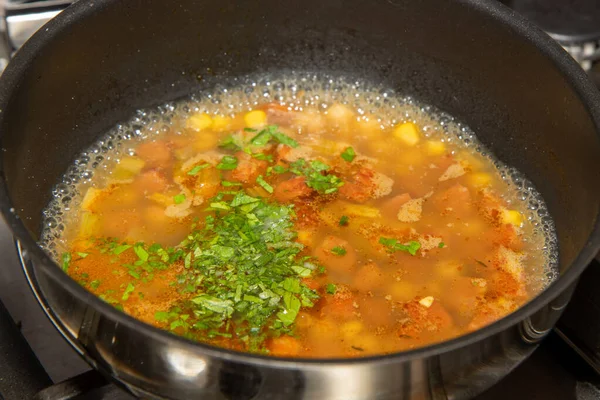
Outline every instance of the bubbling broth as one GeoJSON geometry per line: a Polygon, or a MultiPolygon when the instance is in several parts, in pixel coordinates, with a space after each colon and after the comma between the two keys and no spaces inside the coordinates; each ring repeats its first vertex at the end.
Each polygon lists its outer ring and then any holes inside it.
{"type": "Polygon", "coordinates": [[[43,246],[74,280],[113,306],[142,321],[197,341],[241,351],[293,357],[358,357],[409,350],[456,337],[488,325],[519,308],[546,287],[556,276],[556,236],[543,200],[523,176],[492,157],[470,130],[443,113],[381,88],[336,77],[293,74],[283,78],[250,79],[150,111],[140,111],[129,123],[115,127],[78,158],[53,191],[53,199],[44,212],[43,246]]]}

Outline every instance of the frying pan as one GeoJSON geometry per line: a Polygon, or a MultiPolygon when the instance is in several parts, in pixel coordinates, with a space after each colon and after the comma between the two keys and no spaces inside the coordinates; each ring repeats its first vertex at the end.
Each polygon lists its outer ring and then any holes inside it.
{"type": "Polygon", "coordinates": [[[460,399],[475,396],[506,375],[535,349],[565,308],[579,276],[598,249],[600,241],[597,221],[600,199],[599,95],[583,72],[556,43],[500,3],[478,0],[288,0],[260,0],[244,2],[229,0],[98,0],[77,2],[51,21],[21,48],[0,79],[0,207],[16,238],[27,276],[38,299],[57,328],[90,364],[136,395],[151,398],[186,399],[460,399]],[[157,105],[199,90],[208,90],[221,80],[262,72],[313,71],[336,73],[377,83],[448,112],[473,129],[498,158],[524,173],[544,197],[558,233],[560,277],[546,290],[518,311],[483,329],[446,342],[403,353],[360,359],[280,359],[238,353],[188,341],[144,324],[110,307],[71,280],[38,246],[43,209],[51,197],[51,189],[80,152],[116,123],[127,120],[136,109],[157,105]]]}

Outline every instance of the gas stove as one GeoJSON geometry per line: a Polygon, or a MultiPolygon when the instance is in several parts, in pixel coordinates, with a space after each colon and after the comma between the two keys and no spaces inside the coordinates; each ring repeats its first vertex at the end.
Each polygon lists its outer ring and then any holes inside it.
{"type": "MultiPolygon", "coordinates": [[[[0,220],[0,400],[27,399],[32,398],[41,400],[98,399],[117,400],[134,399],[126,391],[109,382],[99,373],[86,364],[62,337],[46,317],[29,288],[19,263],[13,239],[7,226],[0,220]]],[[[600,263],[595,260],[584,274],[572,301],[558,325],[531,357],[490,390],[479,396],[475,400],[526,399],[549,399],[582,400],[600,399],[600,295],[595,293],[600,278],[600,263]]],[[[600,87],[600,36],[600,2],[576,0],[503,0],[506,4],[529,18],[545,30],[567,50],[591,76],[600,87]]],[[[70,0],[0,0],[0,34],[4,40],[0,42],[0,71],[5,67],[11,56],[33,33],[70,4],[70,0]]]]}

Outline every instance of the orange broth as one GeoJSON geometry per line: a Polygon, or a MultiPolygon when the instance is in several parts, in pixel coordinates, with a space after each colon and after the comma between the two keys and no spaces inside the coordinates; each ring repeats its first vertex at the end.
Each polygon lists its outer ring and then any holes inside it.
{"type": "MultiPolygon", "coordinates": [[[[82,194],[66,220],[58,260],[70,276],[92,292],[137,319],[198,341],[238,350],[294,357],[357,357],[403,351],[446,340],[480,328],[516,310],[544,287],[547,263],[543,235],[536,234],[526,206],[491,159],[438,132],[426,132],[427,116],[386,126],[346,105],[334,102],[326,107],[295,107],[282,101],[257,104],[252,110],[228,114],[193,112],[176,114],[161,132],[133,142],[130,155],[124,152],[78,188],[82,194]],[[291,233],[293,254],[294,274],[288,273],[270,287],[235,289],[218,282],[238,274],[253,278],[276,261],[259,262],[243,272],[226,260],[245,246],[245,239],[233,238],[239,247],[221,246],[206,223],[207,215],[217,222],[237,207],[230,206],[239,192],[265,207],[289,210],[290,228],[275,228],[291,233]],[[258,324],[241,303],[264,304],[268,300],[273,308],[258,324]],[[208,235],[195,249],[186,243],[195,231],[208,235]],[[222,252],[200,267],[194,264],[216,249],[222,252]],[[201,270],[216,274],[210,290],[201,270]],[[261,132],[269,141],[259,145],[251,144],[261,132]]],[[[237,226],[241,236],[250,226],[237,226]]],[[[262,219],[243,213],[247,220],[262,219]]],[[[275,252],[276,243],[266,247],[275,252]]]]}

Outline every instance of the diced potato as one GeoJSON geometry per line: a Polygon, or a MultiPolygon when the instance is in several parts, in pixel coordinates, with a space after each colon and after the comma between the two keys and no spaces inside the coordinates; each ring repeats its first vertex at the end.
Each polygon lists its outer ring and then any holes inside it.
{"type": "Polygon", "coordinates": [[[467,171],[466,172],[465,164],[461,162],[462,163],[456,163],[449,166],[444,173],[440,176],[439,181],[441,182],[446,181],[450,179],[454,179],[464,175],[467,171]]]}
{"type": "Polygon", "coordinates": [[[161,205],[165,206],[165,207],[173,204],[174,202],[173,197],[165,195],[166,194],[160,193],[153,193],[152,195],[148,196],[149,199],[161,205]]]}
{"type": "Polygon", "coordinates": [[[144,160],[137,157],[123,157],[117,165],[112,173],[112,177],[116,180],[125,180],[133,178],[136,175],[144,168],[145,164],[144,160]]]}
{"type": "Polygon", "coordinates": [[[353,338],[351,345],[355,347],[360,348],[366,351],[372,351],[380,347],[379,340],[375,335],[369,334],[361,334],[363,335],[358,335],[353,338]]]}
{"type": "Polygon", "coordinates": [[[469,176],[468,175],[468,180],[471,185],[477,188],[482,188],[490,185],[492,181],[492,177],[487,173],[480,172],[478,173],[474,173],[469,176]]]}
{"type": "Polygon", "coordinates": [[[519,227],[522,225],[523,221],[522,215],[519,211],[513,210],[503,209],[501,214],[502,222],[506,224],[511,224],[515,226],[519,227]]]}
{"type": "Polygon", "coordinates": [[[421,198],[419,199],[412,199],[401,205],[397,215],[398,220],[402,222],[418,222],[421,218],[422,212],[422,208],[424,200],[421,198]]]}
{"type": "Polygon", "coordinates": [[[96,201],[98,197],[102,192],[101,190],[91,187],[86,191],[86,193],[81,204],[81,209],[90,211],[92,206],[95,201],[96,201]]]}
{"type": "Polygon", "coordinates": [[[427,308],[431,307],[434,301],[434,299],[432,296],[429,296],[425,297],[420,300],[419,299],[419,304],[427,308]]]}
{"type": "Polygon", "coordinates": [[[417,289],[415,285],[405,281],[401,281],[399,282],[395,282],[391,284],[389,288],[389,292],[395,302],[396,301],[404,302],[412,300],[417,294],[417,289]]]}
{"type": "Polygon", "coordinates": [[[459,261],[453,260],[444,260],[440,261],[436,264],[435,271],[435,275],[441,278],[455,278],[461,275],[461,271],[462,265],[459,261]]]}
{"type": "Polygon", "coordinates": [[[96,233],[96,229],[99,221],[99,216],[89,212],[83,212],[81,216],[81,221],[80,225],[79,234],[82,237],[88,237],[92,236],[96,233]]]}
{"type": "Polygon", "coordinates": [[[324,118],[320,112],[313,110],[308,110],[296,113],[295,118],[296,123],[302,127],[304,127],[311,132],[315,132],[319,131],[323,129],[325,123],[324,118]]]}
{"type": "Polygon", "coordinates": [[[426,144],[426,149],[428,154],[434,156],[441,155],[445,153],[446,151],[446,146],[444,142],[438,141],[429,140],[426,144]]]}
{"type": "Polygon", "coordinates": [[[343,324],[340,329],[341,334],[343,335],[345,339],[350,339],[356,336],[363,331],[364,326],[363,326],[362,322],[361,322],[357,320],[353,320],[355,321],[350,321],[343,324]]]}
{"type": "Polygon", "coordinates": [[[352,204],[347,204],[343,206],[344,214],[350,216],[362,217],[369,218],[377,218],[381,217],[381,213],[380,213],[379,209],[372,207],[364,205],[352,204]]]}
{"type": "Polygon", "coordinates": [[[328,119],[337,124],[344,124],[348,122],[352,118],[354,114],[352,110],[348,107],[344,105],[340,104],[333,104],[327,111],[327,115],[328,119]]]}
{"type": "Polygon", "coordinates": [[[267,121],[267,117],[265,112],[260,110],[255,110],[247,113],[244,117],[244,121],[246,125],[251,128],[259,128],[265,125],[267,121]]]}
{"type": "Polygon", "coordinates": [[[201,131],[207,129],[211,127],[213,123],[213,119],[208,114],[202,113],[198,113],[189,117],[186,121],[186,127],[197,131],[201,131]]]}
{"type": "Polygon", "coordinates": [[[217,132],[222,132],[228,129],[232,123],[231,118],[220,116],[214,116],[212,119],[212,129],[217,132]]]}
{"type": "Polygon", "coordinates": [[[374,263],[369,263],[362,266],[356,273],[354,277],[354,285],[359,291],[366,292],[374,290],[380,286],[385,282],[385,277],[382,273],[381,269],[374,263]]]}
{"type": "Polygon", "coordinates": [[[196,134],[196,139],[193,144],[193,149],[198,152],[202,152],[210,150],[214,148],[217,144],[218,140],[215,135],[208,132],[205,132],[196,134]]]}
{"type": "Polygon", "coordinates": [[[400,140],[405,144],[409,146],[415,146],[420,140],[420,135],[417,127],[414,123],[408,122],[397,125],[393,131],[393,136],[400,140]]]}

